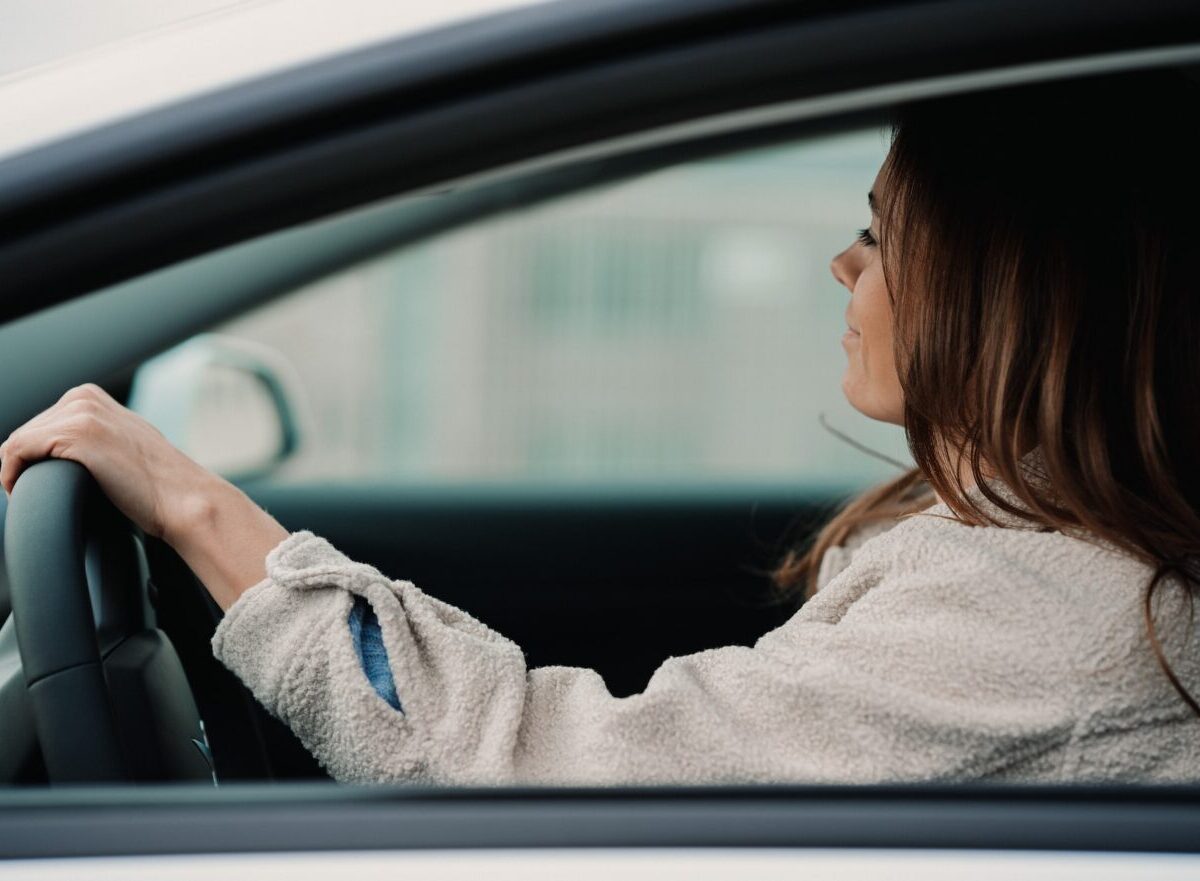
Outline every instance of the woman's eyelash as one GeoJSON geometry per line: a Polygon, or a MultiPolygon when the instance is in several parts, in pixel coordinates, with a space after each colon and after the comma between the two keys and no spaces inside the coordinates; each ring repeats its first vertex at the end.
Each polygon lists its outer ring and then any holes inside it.
{"type": "Polygon", "coordinates": [[[863,245],[869,247],[876,245],[876,240],[869,228],[863,228],[858,231],[857,237],[857,241],[863,245]]]}

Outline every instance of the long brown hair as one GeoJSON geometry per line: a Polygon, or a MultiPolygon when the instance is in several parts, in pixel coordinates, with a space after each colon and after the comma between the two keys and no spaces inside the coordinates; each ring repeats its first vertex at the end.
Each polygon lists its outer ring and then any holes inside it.
{"type": "Polygon", "coordinates": [[[1200,706],[1171,669],[1156,628],[1153,597],[1164,583],[1177,583],[1191,597],[1200,573],[1200,336],[1200,87],[1179,72],[1152,71],[938,99],[899,109],[883,177],[880,251],[892,302],[897,369],[904,395],[904,426],[916,469],[851,501],[809,545],[787,554],[773,576],[786,591],[812,593],[821,556],[862,524],[915,511],[930,504],[934,490],[959,519],[974,526],[996,522],[969,497],[959,466],[965,462],[986,501],[1041,528],[1092,534],[1155,567],[1142,603],[1152,649],[1175,689],[1198,715],[1200,706]],[[1031,474],[1022,457],[1036,447],[1042,474],[1031,474]],[[990,482],[999,479],[1013,492],[1006,499],[990,482]]]}

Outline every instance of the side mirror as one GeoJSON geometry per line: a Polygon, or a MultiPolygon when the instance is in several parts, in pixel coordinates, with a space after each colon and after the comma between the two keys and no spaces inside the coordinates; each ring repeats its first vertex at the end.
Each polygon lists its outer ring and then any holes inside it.
{"type": "Polygon", "coordinates": [[[292,393],[291,370],[281,355],[266,347],[229,337],[205,333],[141,364],[134,376],[128,406],[160,429],[170,441],[202,465],[236,482],[263,477],[276,471],[299,447],[300,439],[292,393]]]}

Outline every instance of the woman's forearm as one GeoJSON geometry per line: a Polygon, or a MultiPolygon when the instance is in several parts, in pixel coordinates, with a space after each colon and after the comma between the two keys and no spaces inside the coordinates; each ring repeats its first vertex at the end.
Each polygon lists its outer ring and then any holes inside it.
{"type": "Polygon", "coordinates": [[[228,610],[245,591],[266,578],[265,557],[290,533],[234,485],[214,475],[209,475],[187,497],[178,500],[169,514],[163,537],[176,551],[223,609],[228,610]]]}

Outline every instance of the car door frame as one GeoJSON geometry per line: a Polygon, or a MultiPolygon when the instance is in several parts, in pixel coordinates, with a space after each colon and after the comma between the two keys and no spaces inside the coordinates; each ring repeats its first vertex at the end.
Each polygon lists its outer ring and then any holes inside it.
{"type": "Polygon", "coordinates": [[[1067,0],[955,0],[951,2],[780,2],[773,0],[661,0],[652,4],[610,0],[603,3],[549,3],[521,9],[320,61],[125,120],[0,162],[0,278],[6,279],[0,321],[13,318],[220,247],[393,195],[519,166],[523,163],[630,138],[643,143],[655,132],[680,141],[679,126],[713,125],[762,126],[746,112],[809,118],[929,93],[981,88],[1062,73],[1170,63],[1200,40],[1200,10],[1183,0],[1149,0],[1136,4],[1067,0]]]}
{"type": "MultiPolygon", "coordinates": [[[[636,11],[636,3],[598,3],[592,12],[538,7],[311,66],[141,117],[0,163],[0,276],[9,280],[0,311],[5,321],[231,244],[386,197],[544,162],[551,153],[572,162],[601,143],[657,150],[653,134],[696,141],[743,129],[830,118],[922,94],[1194,60],[1200,35],[1200,9],[1188,3],[1001,2],[792,4],[688,1],[636,11]]],[[[455,791],[283,787],[203,791],[187,788],[0,793],[0,854],[4,857],[489,846],[902,847],[1200,852],[1200,805],[1195,788],[787,787],[745,790],[455,791]]]]}

